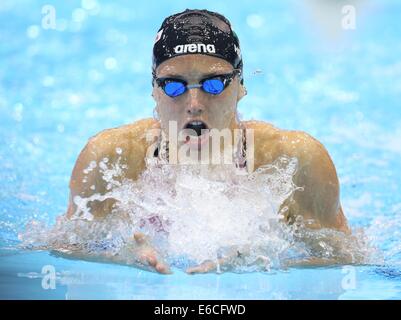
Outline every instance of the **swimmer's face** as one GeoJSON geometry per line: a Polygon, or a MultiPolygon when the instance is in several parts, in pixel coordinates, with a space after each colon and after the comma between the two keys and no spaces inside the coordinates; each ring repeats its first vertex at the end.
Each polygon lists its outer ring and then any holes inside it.
{"type": "MultiPolygon", "coordinates": [[[[192,88],[188,90],[181,95],[176,97],[169,97],[155,82],[152,95],[156,102],[156,110],[158,113],[163,131],[168,134],[169,121],[176,121],[178,131],[182,130],[189,121],[197,120],[202,121],[207,125],[208,129],[234,129],[238,127],[237,108],[237,103],[245,94],[245,89],[240,83],[239,76],[235,76],[229,85],[219,95],[213,95],[205,92],[199,88],[192,88]]],[[[164,62],[156,69],[156,78],[177,78],[185,80],[189,84],[198,84],[200,81],[213,75],[223,75],[232,73],[234,69],[231,64],[222,59],[210,56],[197,54],[192,54],[175,57],[164,62]]]]}

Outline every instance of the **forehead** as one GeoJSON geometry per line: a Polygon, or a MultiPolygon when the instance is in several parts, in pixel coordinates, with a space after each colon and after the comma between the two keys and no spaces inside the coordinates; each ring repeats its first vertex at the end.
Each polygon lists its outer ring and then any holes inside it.
{"type": "Polygon", "coordinates": [[[231,64],[223,59],[211,56],[199,54],[188,54],[186,55],[178,56],[165,61],[156,69],[156,73],[158,77],[169,76],[175,76],[173,75],[188,77],[195,77],[200,76],[206,74],[212,74],[227,73],[231,72],[233,68],[231,64]]]}

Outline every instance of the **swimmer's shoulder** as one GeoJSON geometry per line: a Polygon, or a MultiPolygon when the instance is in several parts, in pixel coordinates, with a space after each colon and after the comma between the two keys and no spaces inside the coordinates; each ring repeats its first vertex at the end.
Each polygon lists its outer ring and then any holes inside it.
{"type": "MultiPolygon", "coordinates": [[[[146,137],[147,132],[154,129],[157,130],[159,127],[159,123],[151,118],[138,120],[133,123],[114,128],[104,130],[90,138],[78,157],[73,173],[73,178],[76,176],[81,176],[80,172],[89,166],[94,162],[99,166],[99,162],[104,162],[110,165],[117,163],[121,166],[126,167],[124,177],[132,179],[136,179],[139,174],[145,169],[145,156],[148,148],[151,143],[146,137]]],[[[93,170],[94,174],[98,170],[93,170]]]]}
{"type": "MultiPolygon", "coordinates": [[[[153,119],[143,119],[130,124],[115,128],[104,130],[91,137],[79,155],[77,160],[74,166],[70,181],[70,199],[67,211],[67,216],[70,217],[76,212],[77,207],[73,200],[77,196],[88,198],[95,194],[103,194],[109,190],[109,186],[111,182],[120,182],[125,179],[136,180],[146,167],[144,159],[149,143],[146,138],[146,133],[153,129],[158,129],[158,123],[153,119]]],[[[110,198],[104,200],[88,202],[92,213],[95,217],[101,217],[106,215],[111,212],[111,209],[115,201],[110,198]]]]}
{"type": "Polygon", "coordinates": [[[270,164],[273,162],[281,155],[285,152],[282,140],[286,136],[285,130],[282,130],[269,123],[263,121],[257,120],[252,120],[248,121],[243,121],[242,123],[245,127],[248,132],[247,137],[247,148],[250,149],[252,141],[248,141],[250,136],[249,134],[249,130],[253,130],[253,140],[254,160],[254,164],[253,168],[256,170],[259,167],[263,165],[270,164]]]}
{"type": "Polygon", "coordinates": [[[260,144],[264,144],[264,142],[268,140],[270,141],[275,140],[279,137],[281,130],[273,125],[269,123],[263,121],[257,120],[251,120],[247,121],[242,121],[242,123],[245,127],[248,131],[248,129],[252,129],[254,131],[254,135],[255,143],[260,144]]]}
{"type": "Polygon", "coordinates": [[[145,157],[149,147],[154,140],[147,138],[147,135],[153,137],[157,134],[152,132],[153,130],[158,131],[160,128],[160,123],[152,118],[147,118],[136,121],[132,123],[115,128],[107,129],[102,131],[90,139],[89,143],[93,144],[97,149],[100,149],[100,153],[108,156],[110,160],[117,160],[117,158],[129,165],[130,176],[139,174],[145,168],[145,157]]]}
{"type": "Polygon", "coordinates": [[[309,134],[303,131],[295,130],[287,130],[276,127],[269,123],[262,121],[252,120],[243,122],[246,128],[247,129],[254,129],[255,169],[260,165],[271,163],[279,157],[279,156],[284,155],[291,157],[296,157],[301,163],[310,162],[313,158],[325,156],[328,156],[328,152],[325,148],[319,141],[309,134]]]}
{"type": "Polygon", "coordinates": [[[154,129],[156,130],[160,128],[159,122],[152,118],[145,118],[147,119],[142,119],[129,124],[114,128],[107,129],[100,132],[94,136],[90,138],[88,143],[92,144],[101,149],[105,150],[109,150],[117,147],[121,148],[130,149],[141,149],[145,148],[149,145],[149,141],[145,138],[148,131],[154,129]]]}
{"type": "Polygon", "coordinates": [[[295,185],[303,188],[302,191],[296,191],[289,205],[289,214],[301,215],[307,219],[313,218],[317,223],[316,225],[335,228],[342,231],[348,232],[347,222],[341,208],[339,197],[339,182],[334,164],[328,152],[322,143],[306,132],[291,130],[284,130],[277,128],[270,124],[259,121],[251,121],[246,124],[246,129],[250,128],[254,129],[255,150],[254,169],[266,164],[272,163],[280,156],[285,155],[291,157],[295,157],[298,161],[297,171],[293,178],[295,185]]]}

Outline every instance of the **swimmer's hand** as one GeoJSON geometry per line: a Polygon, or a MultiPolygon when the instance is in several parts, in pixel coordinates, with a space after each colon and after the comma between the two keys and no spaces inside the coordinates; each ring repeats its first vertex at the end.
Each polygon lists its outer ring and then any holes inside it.
{"type": "MultiPolygon", "coordinates": [[[[217,271],[217,267],[222,265],[222,262],[224,261],[217,261],[207,260],[196,266],[188,268],[186,271],[189,274],[201,273],[205,273],[215,271],[217,271]]],[[[223,259],[218,259],[221,260],[223,259]]]]}
{"type": "Polygon", "coordinates": [[[226,256],[215,260],[207,260],[196,266],[188,268],[186,271],[189,274],[201,273],[205,273],[217,271],[218,272],[227,271],[234,268],[240,264],[241,264],[241,261],[245,255],[249,255],[249,247],[238,248],[237,246],[233,246],[226,256]]]}
{"type": "Polygon", "coordinates": [[[135,241],[135,249],[134,253],[135,257],[135,262],[142,266],[148,267],[152,271],[158,272],[162,274],[170,274],[172,273],[168,265],[161,256],[159,252],[153,247],[146,235],[140,232],[136,232],[133,237],[135,241]]]}

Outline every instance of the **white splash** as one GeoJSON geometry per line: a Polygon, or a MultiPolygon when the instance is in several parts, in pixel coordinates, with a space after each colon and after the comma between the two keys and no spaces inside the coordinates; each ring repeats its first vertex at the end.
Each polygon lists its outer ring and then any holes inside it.
{"type": "MultiPolygon", "coordinates": [[[[78,253],[83,257],[93,256],[112,257],[117,261],[128,263],[133,259],[127,249],[135,231],[140,231],[148,235],[154,244],[171,264],[179,267],[208,260],[214,260],[223,256],[233,248],[246,249],[249,255],[237,265],[237,270],[255,270],[255,266],[262,266],[263,270],[278,266],[284,261],[309,258],[313,256],[330,259],[339,256],[355,262],[362,260],[363,253],[355,256],[355,238],[347,237],[342,233],[330,230],[316,231],[304,230],[301,222],[290,226],[282,222],[281,210],[285,210],[282,203],[298,189],[291,180],[297,169],[297,158],[280,157],[273,164],[264,166],[249,175],[238,175],[234,166],[216,167],[207,169],[201,166],[177,166],[156,164],[146,169],[137,181],[123,179],[117,182],[116,177],[123,174],[123,169],[104,161],[98,165],[109,188],[105,194],[95,194],[88,198],[78,197],[74,200],[78,208],[72,220],[61,215],[53,227],[48,229],[36,222],[31,223],[20,237],[25,247],[50,249],[65,253],[78,253]],[[116,201],[111,213],[103,219],[94,219],[88,205],[89,201],[111,199],[116,201]]],[[[94,169],[96,165],[92,163],[89,169],[94,169]]]]}

